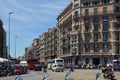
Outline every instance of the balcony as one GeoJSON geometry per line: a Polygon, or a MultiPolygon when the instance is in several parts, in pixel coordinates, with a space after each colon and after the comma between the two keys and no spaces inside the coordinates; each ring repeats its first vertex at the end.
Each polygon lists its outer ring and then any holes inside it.
{"type": "Polygon", "coordinates": [[[120,31],[120,24],[114,24],[114,31],[120,31]]]}
{"type": "Polygon", "coordinates": [[[115,9],[114,12],[116,13],[120,13],[120,9],[115,9]]]}
{"type": "Polygon", "coordinates": [[[79,14],[77,15],[73,15],[73,18],[79,18],[80,17],[79,14]]]}
{"type": "Polygon", "coordinates": [[[89,16],[101,15],[105,14],[103,15],[107,14],[105,15],[110,14],[114,13],[111,11],[104,12],[102,11],[97,12],[99,13],[96,13],[92,12],[87,14],[89,15],[87,15],[84,13],[82,13],[82,17],[86,17],[86,16],[90,17],[89,16]]]}
{"type": "Polygon", "coordinates": [[[90,33],[92,31],[88,30],[84,30],[83,34],[84,33],[90,33]]]}

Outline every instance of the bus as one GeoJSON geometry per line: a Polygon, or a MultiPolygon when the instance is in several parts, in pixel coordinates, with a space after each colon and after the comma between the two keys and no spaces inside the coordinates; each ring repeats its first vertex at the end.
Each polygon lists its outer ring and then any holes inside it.
{"type": "Polygon", "coordinates": [[[63,73],[64,69],[64,59],[60,58],[54,58],[56,59],[48,60],[47,67],[47,68],[52,70],[53,71],[62,71],[63,73]]]}
{"type": "Polygon", "coordinates": [[[52,66],[53,60],[51,59],[47,61],[47,68],[50,70],[52,70],[52,66]]]}
{"type": "Polygon", "coordinates": [[[114,71],[120,71],[120,58],[118,59],[114,59],[113,62],[113,67],[114,71]]]}
{"type": "Polygon", "coordinates": [[[38,59],[32,59],[28,61],[28,69],[30,70],[34,70],[35,69],[35,65],[39,64],[39,63],[38,59]]]}

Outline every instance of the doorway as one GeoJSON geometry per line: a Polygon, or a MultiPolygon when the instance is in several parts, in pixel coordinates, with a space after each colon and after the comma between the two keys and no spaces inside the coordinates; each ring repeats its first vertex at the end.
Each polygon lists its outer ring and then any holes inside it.
{"type": "Polygon", "coordinates": [[[93,64],[95,65],[99,65],[100,63],[100,58],[93,58],[93,64]]]}

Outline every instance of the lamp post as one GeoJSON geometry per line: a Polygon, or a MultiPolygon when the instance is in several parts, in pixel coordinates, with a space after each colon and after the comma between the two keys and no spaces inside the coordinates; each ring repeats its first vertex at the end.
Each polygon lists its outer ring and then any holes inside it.
{"type": "Polygon", "coordinates": [[[8,35],[8,58],[9,60],[10,52],[10,15],[14,13],[13,12],[9,12],[9,26],[8,30],[9,28],[8,35]]]}
{"type": "Polygon", "coordinates": [[[15,36],[15,60],[16,58],[16,43],[17,45],[16,40],[18,36],[15,36]]]}
{"type": "Polygon", "coordinates": [[[16,65],[16,43],[17,45],[16,40],[18,36],[15,36],[15,54],[14,58],[15,57],[14,62],[16,65]]]}

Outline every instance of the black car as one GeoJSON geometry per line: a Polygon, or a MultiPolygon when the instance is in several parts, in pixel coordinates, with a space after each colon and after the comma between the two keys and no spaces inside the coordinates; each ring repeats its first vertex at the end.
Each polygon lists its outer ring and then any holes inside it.
{"type": "Polygon", "coordinates": [[[115,70],[113,71],[120,71],[120,65],[114,65],[113,69],[115,70]]]}
{"type": "Polygon", "coordinates": [[[42,66],[38,64],[36,65],[35,66],[34,70],[37,71],[42,71],[42,66]]]}
{"type": "Polygon", "coordinates": [[[114,71],[120,71],[120,61],[114,61],[113,67],[114,71]]]}

